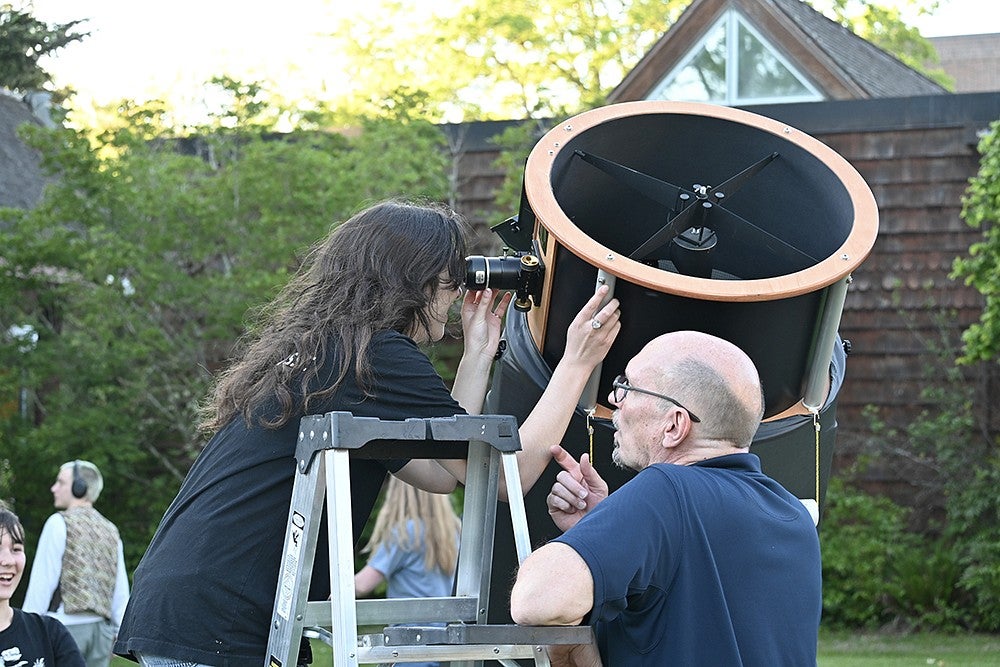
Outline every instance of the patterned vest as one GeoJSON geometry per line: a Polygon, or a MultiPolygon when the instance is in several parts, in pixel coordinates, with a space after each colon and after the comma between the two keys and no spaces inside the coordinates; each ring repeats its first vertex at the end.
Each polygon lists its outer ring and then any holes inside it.
{"type": "Polygon", "coordinates": [[[67,531],[65,552],[63,557],[60,584],[62,601],[66,613],[93,613],[107,618],[111,618],[111,605],[117,574],[117,547],[119,536],[116,526],[105,518],[94,507],[75,507],[61,513],[64,517],[67,531]]]}

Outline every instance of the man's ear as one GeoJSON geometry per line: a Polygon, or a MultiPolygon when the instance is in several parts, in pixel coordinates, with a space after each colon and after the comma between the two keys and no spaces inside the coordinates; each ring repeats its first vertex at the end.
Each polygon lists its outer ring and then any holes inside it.
{"type": "Polygon", "coordinates": [[[667,449],[671,449],[675,448],[681,444],[690,432],[691,424],[683,410],[677,409],[671,409],[664,418],[661,429],[661,446],[667,449]]]}

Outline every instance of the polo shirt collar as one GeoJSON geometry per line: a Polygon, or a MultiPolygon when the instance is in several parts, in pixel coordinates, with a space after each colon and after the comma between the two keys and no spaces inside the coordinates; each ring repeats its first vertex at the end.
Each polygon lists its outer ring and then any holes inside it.
{"type": "Polygon", "coordinates": [[[733,454],[714,457],[692,464],[694,466],[750,472],[761,473],[761,466],[759,457],[751,453],[735,453],[733,454]]]}

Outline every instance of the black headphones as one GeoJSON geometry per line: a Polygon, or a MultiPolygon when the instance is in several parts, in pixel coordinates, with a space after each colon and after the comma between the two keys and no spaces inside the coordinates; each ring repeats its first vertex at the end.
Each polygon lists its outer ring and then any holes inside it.
{"type": "Polygon", "coordinates": [[[88,489],[88,485],[87,483],[80,474],[79,460],[75,460],[73,466],[73,479],[71,487],[71,492],[74,497],[78,499],[82,499],[86,496],[88,489]]]}

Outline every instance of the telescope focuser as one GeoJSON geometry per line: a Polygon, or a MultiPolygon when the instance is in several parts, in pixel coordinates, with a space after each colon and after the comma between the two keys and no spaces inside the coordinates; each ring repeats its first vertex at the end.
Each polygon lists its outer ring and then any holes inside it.
{"type": "Polygon", "coordinates": [[[513,303],[515,309],[524,312],[530,311],[532,306],[540,303],[544,273],[544,268],[537,254],[520,252],[514,254],[495,257],[487,257],[479,255],[466,257],[466,274],[463,286],[470,290],[480,290],[488,288],[515,292],[513,303]]]}

